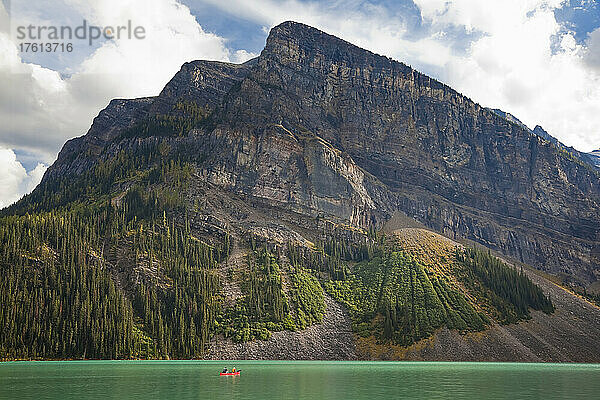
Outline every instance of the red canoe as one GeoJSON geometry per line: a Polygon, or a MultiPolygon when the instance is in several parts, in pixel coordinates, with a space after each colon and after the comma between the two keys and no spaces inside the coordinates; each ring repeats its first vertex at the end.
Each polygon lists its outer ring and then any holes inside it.
{"type": "Polygon", "coordinates": [[[230,372],[224,373],[222,372],[221,371],[220,376],[238,376],[240,375],[240,371],[236,371],[238,372],[230,372]]]}

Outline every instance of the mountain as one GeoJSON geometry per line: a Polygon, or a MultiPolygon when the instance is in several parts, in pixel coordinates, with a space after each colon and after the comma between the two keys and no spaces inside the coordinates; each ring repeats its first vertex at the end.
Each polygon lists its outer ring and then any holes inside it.
{"type": "Polygon", "coordinates": [[[598,150],[593,151],[587,154],[589,155],[590,157],[591,155],[594,165],[595,165],[600,168],[600,149],[598,150]]]}
{"type": "Polygon", "coordinates": [[[156,97],[113,101],[95,118],[87,135],[68,141],[38,187],[29,195],[4,211],[0,226],[4,258],[0,294],[4,304],[0,324],[8,334],[0,342],[1,358],[157,358],[390,358],[591,361],[600,359],[600,349],[593,339],[598,333],[598,308],[552,284],[529,266],[557,276],[574,290],[586,291],[599,277],[600,176],[594,168],[546,140],[409,67],[302,24],[286,22],[273,28],[259,57],[240,65],[206,61],[187,62],[156,97]],[[411,236],[437,232],[426,248],[407,246],[406,227],[411,236]],[[562,333],[574,337],[560,350],[562,333]],[[488,338],[476,345],[474,337],[488,338]],[[25,331],[24,340],[14,332],[25,331]]]}
{"type": "Polygon", "coordinates": [[[559,149],[568,153],[582,162],[586,163],[596,168],[600,168],[600,165],[593,153],[580,152],[572,147],[565,145],[556,138],[543,129],[540,125],[536,125],[532,131],[516,117],[511,114],[498,109],[490,109],[496,114],[510,122],[514,123],[547,141],[551,142],[555,146],[559,149]]]}

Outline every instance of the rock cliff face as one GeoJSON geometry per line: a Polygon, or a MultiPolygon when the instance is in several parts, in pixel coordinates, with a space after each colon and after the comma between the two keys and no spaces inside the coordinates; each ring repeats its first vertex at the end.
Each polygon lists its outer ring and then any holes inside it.
{"type": "Polygon", "coordinates": [[[94,120],[86,135],[67,141],[59,153],[57,161],[51,166],[43,177],[43,181],[50,181],[72,175],[79,175],[96,162],[99,156],[105,148],[122,130],[131,126],[137,121],[145,117],[154,99],[153,97],[134,99],[113,99],[106,108],[102,110],[94,120]]]}
{"type": "MultiPolygon", "coordinates": [[[[180,101],[193,102],[209,114],[205,121],[182,137],[170,138],[171,144],[202,155],[197,164],[197,199],[212,190],[239,196],[280,211],[266,214],[294,213],[304,218],[325,218],[361,227],[382,223],[398,210],[449,236],[471,239],[541,269],[568,275],[585,284],[600,278],[600,179],[597,171],[519,124],[513,123],[442,84],[401,63],[366,51],[311,27],[287,21],[272,29],[261,56],[242,65],[198,61],[186,64],[156,98],[112,101],[98,116],[86,136],[69,141],[45,176],[44,182],[79,173],[111,152],[127,149],[148,138],[119,139],[118,133],[147,117],[173,113],[173,106],[180,101]]],[[[282,222],[277,217],[263,224],[282,222]]]]}
{"type": "Polygon", "coordinates": [[[218,105],[224,96],[231,88],[235,84],[246,76],[256,60],[251,60],[241,65],[219,62],[198,60],[184,64],[179,71],[163,89],[152,105],[151,112],[162,114],[170,112],[173,105],[178,101],[191,101],[211,111],[218,105]]]}

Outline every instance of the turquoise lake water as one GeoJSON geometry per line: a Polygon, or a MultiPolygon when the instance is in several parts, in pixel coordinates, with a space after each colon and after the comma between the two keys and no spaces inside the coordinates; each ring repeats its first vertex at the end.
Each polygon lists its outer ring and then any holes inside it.
{"type": "Polygon", "coordinates": [[[327,399],[511,399],[600,399],[600,365],[564,364],[404,362],[299,362],[253,361],[222,362],[205,361],[76,361],[72,362],[16,362],[0,363],[0,398],[5,399],[327,399]],[[219,371],[226,366],[243,370],[239,377],[219,377],[219,371]]]}

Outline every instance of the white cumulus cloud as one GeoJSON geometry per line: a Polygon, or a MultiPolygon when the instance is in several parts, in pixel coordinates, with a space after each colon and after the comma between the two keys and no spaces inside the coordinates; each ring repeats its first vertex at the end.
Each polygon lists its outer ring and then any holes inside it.
{"type": "Polygon", "coordinates": [[[590,34],[587,43],[587,49],[585,55],[585,61],[587,65],[591,68],[595,69],[600,74],[600,27],[590,34]]]}
{"type": "Polygon", "coordinates": [[[17,159],[15,153],[10,149],[0,147],[0,189],[0,209],[6,207],[19,199],[24,195],[32,191],[35,186],[40,182],[47,167],[46,165],[40,163],[32,170],[28,172],[17,159]]]}

